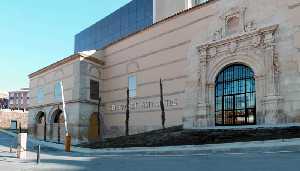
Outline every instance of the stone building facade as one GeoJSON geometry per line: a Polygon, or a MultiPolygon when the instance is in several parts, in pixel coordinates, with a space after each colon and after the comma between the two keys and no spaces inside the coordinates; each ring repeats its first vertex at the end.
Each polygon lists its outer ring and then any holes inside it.
{"type": "MultiPolygon", "coordinates": [[[[188,62],[187,71],[188,76],[185,94],[185,106],[184,127],[194,129],[201,128],[218,128],[216,125],[218,119],[216,91],[217,91],[217,75],[226,67],[235,64],[242,64],[252,69],[254,73],[255,89],[256,93],[255,102],[255,125],[262,126],[274,126],[299,123],[299,101],[298,97],[299,69],[299,21],[296,16],[300,13],[299,1],[278,1],[274,0],[264,1],[253,1],[240,0],[236,1],[217,1],[205,7],[213,14],[207,24],[203,21],[203,26],[206,25],[204,30],[212,30],[205,34],[194,38],[191,42],[190,51],[187,57],[188,62]]],[[[226,115],[224,111],[226,99],[223,99],[223,115],[226,115]]],[[[222,123],[225,127],[232,124],[222,123]]],[[[237,100],[236,94],[231,98],[237,100]]],[[[229,98],[225,94],[222,98],[229,98]]],[[[230,104],[230,99],[226,101],[230,104]]]]}
{"type": "Polygon", "coordinates": [[[60,85],[60,81],[63,82],[67,116],[68,128],[73,138],[73,143],[77,144],[79,140],[87,140],[88,137],[89,123],[81,122],[83,121],[95,112],[97,112],[97,108],[98,100],[92,99],[90,97],[90,80],[100,80],[100,73],[99,69],[102,67],[103,63],[94,57],[83,54],[75,54],[43,69],[30,75],[31,102],[29,110],[29,121],[28,123],[29,131],[35,135],[38,139],[44,139],[45,134],[48,141],[59,142],[64,142],[65,131],[64,118],[62,111],[63,108],[62,103],[62,99],[60,85]]]}
{"type": "Polygon", "coordinates": [[[8,109],[3,109],[1,110],[0,111],[0,128],[3,129],[17,129],[21,126],[22,129],[27,129],[28,123],[27,125],[28,117],[28,112],[18,111],[12,111],[8,109]]]}
{"type": "Polygon", "coordinates": [[[62,129],[59,125],[64,118],[56,117],[61,108],[61,101],[54,101],[55,91],[55,85],[58,80],[64,80],[66,97],[68,121],[75,143],[124,135],[125,131],[126,91],[128,86],[132,92],[130,108],[130,134],[143,132],[161,128],[161,113],[159,103],[160,98],[159,89],[159,79],[163,80],[164,95],[166,108],[166,126],[184,125],[184,129],[227,129],[249,127],[296,125],[300,122],[299,60],[300,54],[300,23],[297,17],[300,13],[300,0],[211,0],[197,6],[187,9],[160,21],[145,29],[107,46],[100,50],[76,54],[36,72],[30,75],[31,101],[29,119],[29,128],[38,136],[46,132],[49,139],[57,140],[58,132],[62,129]],[[99,86],[99,95],[101,99],[99,122],[97,122],[98,100],[91,97],[92,84],[99,86]],[[39,134],[35,130],[42,131],[45,122],[47,128],[39,134]],[[100,125],[101,135],[97,134],[97,125],[100,125]]]}

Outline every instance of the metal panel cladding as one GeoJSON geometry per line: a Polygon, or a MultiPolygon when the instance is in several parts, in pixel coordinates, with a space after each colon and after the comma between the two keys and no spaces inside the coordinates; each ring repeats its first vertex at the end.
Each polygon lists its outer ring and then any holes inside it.
{"type": "Polygon", "coordinates": [[[75,47],[74,51],[75,53],[88,50],[100,49],[111,43],[120,39],[132,33],[136,32],[145,28],[153,23],[153,0],[132,0],[132,1],[96,23],[84,30],[79,33],[75,36],[75,47]]]}

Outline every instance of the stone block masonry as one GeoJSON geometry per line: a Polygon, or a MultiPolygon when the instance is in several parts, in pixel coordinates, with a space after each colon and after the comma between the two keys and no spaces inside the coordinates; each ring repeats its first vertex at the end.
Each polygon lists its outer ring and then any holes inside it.
{"type": "Polygon", "coordinates": [[[22,129],[27,129],[28,113],[29,112],[17,111],[5,110],[1,110],[0,113],[0,128],[5,129],[9,129],[13,127],[11,126],[15,126],[11,124],[16,124],[16,125],[18,129],[21,124],[22,129]]]}

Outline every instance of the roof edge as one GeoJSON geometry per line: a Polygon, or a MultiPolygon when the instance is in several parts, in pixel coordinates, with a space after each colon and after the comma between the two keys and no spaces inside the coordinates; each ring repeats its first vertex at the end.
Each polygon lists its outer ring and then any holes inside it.
{"type": "Polygon", "coordinates": [[[38,70],[38,71],[32,73],[27,76],[30,78],[32,78],[45,72],[49,70],[57,67],[72,61],[81,58],[79,57],[84,57],[79,54],[74,54],[70,56],[58,61],[43,68],[38,70]]]}
{"type": "Polygon", "coordinates": [[[108,47],[120,42],[137,34],[143,32],[156,26],[163,23],[168,21],[185,14],[189,12],[191,12],[197,9],[202,8],[202,7],[214,2],[219,1],[217,0],[208,0],[208,1],[203,3],[187,9],[185,9],[172,15],[161,20],[146,27],[145,28],[132,33],[124,37],[112,42],[109,44],[97,50],[102,50],[108,48],[108,47]]]}

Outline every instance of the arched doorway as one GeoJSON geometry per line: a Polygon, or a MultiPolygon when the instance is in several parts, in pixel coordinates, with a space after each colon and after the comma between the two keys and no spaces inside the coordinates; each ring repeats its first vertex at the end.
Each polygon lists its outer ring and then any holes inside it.
{"type": "Polygon", "coordinates": [[[100,135],[98,133],[98,127],[100,126],[98,122],[98,116],[97,116],[98,114],[97,113],[93,113],[90,118],[89,123],[88,134],[88,138],[89,142],[93,142],[101,140],[100,139],[100,135]]]}
{"type": "Polygon", "coordinates": [[[223,126],[246,125],[252,125],[256,124],[256,97],[255,82],[254,73],[252,69],[244,65],[240,64],[233,64],[225,68],[219,73],[215,82],[215,111],[216,119],[215,121],[217,126],[223,126]]]}
{"type": "Polygon", "coordinates": [[[64,120],[65,122],[64,117],[62,113],[62,110],[58,108],[59,109],[57,109],[53,112],[51,122],[52,120],[52,139],[58,143],[60,143],[64,141],[65,133],[64,120]]]}
{"type": "Polygon", "coordinates": [[[44,112],[40,111],[39,111],[36,116],[35,121],[35,129],[34,133],[36,138],[41,139],[47,140],[46,139],[46,116],[44,112]]]}

